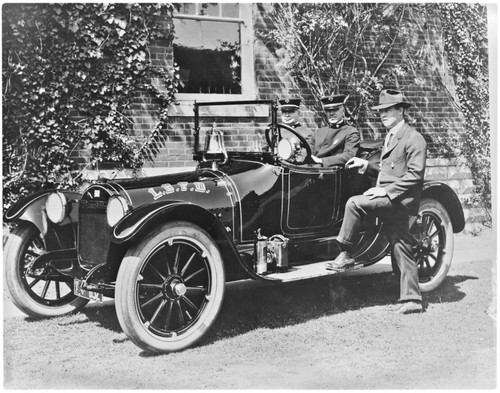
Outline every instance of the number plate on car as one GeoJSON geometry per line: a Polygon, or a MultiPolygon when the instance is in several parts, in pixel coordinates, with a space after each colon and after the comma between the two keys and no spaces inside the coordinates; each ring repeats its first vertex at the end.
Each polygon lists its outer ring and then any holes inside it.
{"type": "Polygon", "coordinates": [[[85,283],[85,281],[84,280],[74,279],[74,291],[75,295],[102,303],[103,301],[103,297],[102,293],[94,292],[87,289],[83,287],[85,283]]]}

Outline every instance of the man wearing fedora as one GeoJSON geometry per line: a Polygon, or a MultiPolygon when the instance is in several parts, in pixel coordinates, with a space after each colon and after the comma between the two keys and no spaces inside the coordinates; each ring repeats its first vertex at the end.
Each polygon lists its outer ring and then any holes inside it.
{"type": "Polygon", "coordinates": [[[321,98],[323,109],[327,117],[328,123],[328,127],[319,128],[313,135],[311,143],[312,157],[315,162],[325,167],[329,167],[335,165],[345,165],[349,159],[356,156],[360,143],[360,135],[358,129],[346,123],[346,112],[345,107],[346,95],[341,94],[328,96],[321,98]]]}
{"type": "Polygon", "coordinates": [[[305,127],[301,124],[299,120],[300,116],[300,108],[301,98],[292,98],[288,99],[283,99],[279,100],[282,116],[282,123],[292,128],[300,134],[310,144],[313,133],[311,130],[305,127]]]}
{"type": "Polygon", "coordinates": [[[405,101],[401,92],[394,90],[384,90],[380,92],[379,105],[372,108],[379,111],[381,121],[388,131],[384,143],[380,164],[376,165],[357,157],[350,159],[345,168],[355,168],[361,173],[378,176],[376,186],[357,196],[351,197],[346,204],[344,218],[338,238],[341,252],[333,262],[327,263],[326,268],[330,270],[342,271],[354,265],[355,261],[352,254],[358,241],[362,221],[367,217],[380,217],[387,226],[387,233],[393,247],[392,251],[400,271],[400,303],[396,309],[398,313],[405,314],[423,312],[420,294],[417,265],[412,249],[411,238],[409,231],[409,215],[417,215],[422,192],[426,160],[426,143],[422,135],[404,121],[404,110],[412,105],[405,101]]]}

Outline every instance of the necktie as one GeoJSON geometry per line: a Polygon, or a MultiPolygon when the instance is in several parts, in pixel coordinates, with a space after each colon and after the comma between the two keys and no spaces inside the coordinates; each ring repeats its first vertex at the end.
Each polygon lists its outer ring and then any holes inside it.
{"type": "Polygon", "coordinates": [[[385,149],[387,149],[390,145],[393,137],[393,133],[392,132],[388,132],[390,133],[388,134],[386,140],[385,149]]]}

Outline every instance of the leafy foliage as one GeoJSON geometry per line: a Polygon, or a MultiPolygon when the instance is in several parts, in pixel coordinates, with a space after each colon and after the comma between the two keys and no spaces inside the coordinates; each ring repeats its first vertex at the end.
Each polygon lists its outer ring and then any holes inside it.
{"type": "Polygon", "coordinates": [[[306,3],[275,3],[272,17],[275,22],[276,29],[264,34],[270,41],[278,44],[277,52],[284,57],[286,65],[300,79],[304,81],[317,99],[326,94],[336,93],[340,91],[349,91],[356,99],[352,115],[359,121],[368,121],[369,108],[373,103],[374,92],[380,90],[384,84],[397,83],[398,75],[402,73],[401,67],[383,67],[394,47],[396,41],[402,37],[401,23],[407,6],[403,4],[396,5],[387,4],[352,3],[348,4],[330,2],[318,4],[306,3]]]}
{"type": "Polygon", "coordinates": [[[485,4],[459,3],[440,3],[436,5],[439,9],[443,26],[446,51],[456,85],[456,93],[460,108],[465,118],[466,137],[462,146],[459,157],[470,167],[474,177],[476,192],[471,202],[475,205],[481,205],[489,210],[491,209],[491,164],[489,106],[488,51],[487,28],[487,10],[485,4]]]}
{"type": "Polygon", "coordinates": [[[177,80],[176,70],[165,71],[165,64],[160,67],[153,63],[149,49],[153,40],[171,40],[173,33],[171,18],[173,6],[169,4],[123,3],[91,4],[4,4],[2,16],[3,42],[2,55],[3,77],[3,164],[4,208],[22,196],[42,188],[57,187],[64,188],[75,187],[79,181],[71,173],[78,168],[73,152],[86,147],[90,152],[90,165],[111,161],[119,166],[137,168],[154,153],[155,145],[168,118],[165,112],[176,94],[177,80]],[[131,132],[133,123],[130,116],[132,97],[139,91],[150,91],[158,104],[158,125],[149,137],[141,141],[133,137],[131,132]],[[152,84],[152,79],[161,81],[161,86],[152,84]]]}

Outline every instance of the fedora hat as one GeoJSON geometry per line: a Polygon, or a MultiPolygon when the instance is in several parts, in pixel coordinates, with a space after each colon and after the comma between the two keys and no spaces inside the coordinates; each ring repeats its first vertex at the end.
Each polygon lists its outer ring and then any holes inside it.
{"type": "Polygon", "coordinates": [[[381,91],[379,97],[379,105],[372,107],[373,110],[378,110],[388,108],[397,105],[399,105],[405,108],[412,106],[412,104],[404,101],[403,95],[400,91],[387,89],[381,91]]]}

